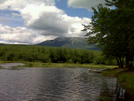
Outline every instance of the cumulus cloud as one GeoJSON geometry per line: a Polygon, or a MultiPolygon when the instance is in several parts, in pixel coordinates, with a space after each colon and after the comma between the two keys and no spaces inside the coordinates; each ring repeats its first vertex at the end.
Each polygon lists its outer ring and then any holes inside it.
{"type": "Polygon", "coordinates": [[[22,16],[25,20],[25,25],[30,27],[31,28],[38,30],[40,30],[43,32],[40,34],[47,35],[51,35],[63,37],[66,36],[70,37],[77,36],[77,37],[83,35],[83,32],[81,32],[81,29],[83,29],[83,26],[81,24],[89,23],[91,20],[88,18],[71,17],[64,13],[64,11],[59,9],[55,6],[46,6],[43,4],[42,4],[38,6],[32,5],[30,5],[25,8],[22,11],[21,9],[21,14],[22,16]],[[30,10],[32,9],[33,11],[30,10]]]}
{"type": "Polygon", "coordinates": [[[80,8],[85,8],[89,10],[92,10],[92,7],[95,7],[96,8],[99,3],[100,5],[100,3],[104,5],[105,4],[105,0],[68,0],[68,5],[69,7],[80,8]]]}
{"type": "Polygon", "coordinates": [[[28,29],[25,27],[18,27],[14,28],[9,26],[4,26],[0,24],[0,39],[5,40],[0,42],[5,43],[28,43],[32,44],[39,43],[46,40],[50,40],[56,37],[53,36],[45,36],[38,34],[39,32],[31,30],[32,29],[28,29]]]}
{"type": "Polygon", "coordinates": [[[18,11],[24,8],[30,4],[37,5],[37,6],[43,3],[44,4],[50,6],[56,5],[55,4],[55,0],[2,0],[0,5],[0,9],[4,9],[2,10],[7,9],[14,10],[18,11]]]}
{"type": "Polygon", "coordinates": [[[0,0],[0,3],[2,3],[6,0],[0,0]]]}
{"type": "Polygon", "coordinates": [[[18,16],[22,16],[17,13],[13,13],[11,14],[13,17],[18,16]]]}
{"type": "MultiPolygon", "coordinates": [[[[25,26],[23,30],[23,27],[13,28],[10,27],[8,31],[11,33],[9,33],[3,34],[2,32],[1,37],[2,38],[6,40],[19,42],[36,43],[40,41],[44,41],[46,39],[50,39],[56,37],[77,37],[85,35],[83,34],[85,33],[80,31],[83,29],[82,23],[83,24],[87,24],[92,20],[88,18],[86,18],[72,17],[67,15],[63,10],[59,9],[55,6],[55,0],[5,0],[4,2],[0,4],[0,9],[2,10],[7,9],[11,10],[15,10],[19,12],[21,17],[25,20],[24,25],[25,26]],[[32,30],[25,28],[28,27],[32,29],[32,30]],[[14,34],[12,34],[12,31],[9,30],[13,30],[14,34]],[[26,36],[28,37],[23,37],[26,36]],[[24,38],[19,38],[22,37],[24,38]],[[36,33],[37,32],[39,33],[36,33]]],[[[11,15],[15,16],[19,16],[20,15],[14,13],[11,15]]],[[[7,29],[9,28],[5,27],[3,27],[7,29]]]]}

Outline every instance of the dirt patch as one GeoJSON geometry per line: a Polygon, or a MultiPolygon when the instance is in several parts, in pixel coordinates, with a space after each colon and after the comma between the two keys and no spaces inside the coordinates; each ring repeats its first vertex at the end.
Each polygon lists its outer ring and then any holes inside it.
{"type": "Polygon", "coordinates": [[[20,63],[3,63],[5,64],[0,64],[0,67],[3,68],[7,69],[18,66],[22,66],[26,64],[20,63]]]}

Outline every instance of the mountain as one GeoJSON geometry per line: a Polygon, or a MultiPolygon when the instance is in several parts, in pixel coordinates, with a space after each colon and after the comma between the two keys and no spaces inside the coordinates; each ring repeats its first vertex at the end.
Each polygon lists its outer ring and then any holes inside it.
{"type": "Polygon", "coordinates": [[[88,45],[85,38],[77,37],[59,37],[53,40],[44,41],[44,42],[37,44],[38,45],[43,46],[58,47],[64,47],[68,48],[83,49],[95,50],[99,50],[101,49],[96,47],[98,46],[94,45],[88,45]]]}

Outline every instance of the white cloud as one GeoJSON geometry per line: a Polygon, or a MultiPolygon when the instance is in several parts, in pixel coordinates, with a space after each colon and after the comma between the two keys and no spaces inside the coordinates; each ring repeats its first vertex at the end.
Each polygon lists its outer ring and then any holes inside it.
{"type": "Polygon", "coordinates": [[[91,20],[88,18],[71,17],[64,13],[64,11],[59,9],[55,6],[46,6],[42,4],[38,6],[32,5],[30,5],[21,10],[21,14],[22,16],[25,20],[25,25],[30,27],[31,28],[38,30],[41,30],[43,35],[47,35],[62,36],[62,37],[66,36],[70,37],[77,36],[77,37],[83,35],[83,31],[82,33],[81,30],[82,28],[83,30],[83,26],[81,24],[89,23],[91,20]],[[77,24],[78,26],[77,28],[76,26],[77,24]],[[75,28],[74,26],[75,25],[75,28]],[[81,26],[81,29],[80,28],[81,26]],[[71,30],[72,29],[74,30],[71,30]]]}
{"type": "MultiPolygon", "coordinates": [[[[81,31],[83,28],[82,24],[87,24],[92,20],[88,18],[86,18],[72,17],[67,15],[63,10],[59,9],[55,6],[55,0],[4,0],[6,1],[0,4],[0,9],[6,9],[19,11],[22,18],[25,20],[24,25],[34,30],[27,29],[23,30],[21,28],[23,27],[13,28],[9,27],[9,33],[4,34],[2,33],[0,38],[2,38],[6,40],[19,42],[36,43],[40,41],[44,41],[46,39],[51,39],[53,35],[53,37],[66,37],[64,36],[71,37],[75,37],[84,36],[84,32],[81,31]],[[38,33],[38,35],[35,31],[34,33],[35,29],[38,33]],[[13,32],[11,31],[10,30],[13,30],[13,32]],[[26,37],[23,36],[28,36],[26,37]],[[21,37],[23,38],[20,38],[21,37]]],[[[12,15],[16,16],[16,14],[12,14],[12,15]]],[[[8,29],[6,26],[4,28],[8,29]]]]}
{"type": "Polygon", "coordinates": [[[5,1],[2,0],[2,3],[0,5],[0,9],[1,9],[5,10],[4,9],[17,10],[18,11],[24,8],[28,5],[30,4],[37,5],[37,6],[43,3],[44,4],[50,6],[55,5],[55,0],[3,0],[5,1]]]}
{"type": "Polygon", "coordinates": [[[89,10],[92,10],[92,7],[95,7],[96,8],[99,3],[100,5],[100,3],[104,5],[105,4],[105,0],[68,0],[68,5],[69,7],[80,8],[85,8],[89,10]]]}
{"type": "Polygon", "coordinates": [[[6,0],[0,0],[0,3],[2,3],[6,0]]]}
{"type": "Polygon", "coordinates": [[[2,43],[28,43],[32,44],[39,43],[43,41],[52,39],[55,37],[51,36],[45,36],[38,34],[39,32],[34,31],[30,29],[28,29],[25,27],[21,27],[13,28],[9,26],[2,26],[0,23],[0,39],[5,41],[2,41],[2,43]]]}
{"type": "Polygon", "coordinates": [[[13,17],[18,16],[22,16],[17,13],[13,13],[11,14],[13,17]]]}

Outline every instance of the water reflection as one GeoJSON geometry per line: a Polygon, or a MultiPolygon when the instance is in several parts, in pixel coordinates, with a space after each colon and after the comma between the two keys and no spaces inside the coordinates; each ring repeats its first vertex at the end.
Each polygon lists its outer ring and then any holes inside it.
{"type": "Polygon", "coordinates": [[[129,89],[124,89],[118,84],[120,83],[117,83],[116,90],[116,101],[134,101],[134,91],[129,89]]]}
{"type": "Polygon", "coordinates": [[[6,69],[13,70],[17,70],[22,69],[17,67],[18,66],[22,67],[22,66],[26,64],[20,63],[6,63],[4,64],[0,64],[0,69],[6,69]]]}
{"type": "Polygon", "coordinates": [[[124,89],[120,88],[119,83],[118,85],[117,79],[108,77],[105,77],[100,74],[90,73],[89,74],[88,69],[82,68],[73,69],[71,68],[24,68],[21,70],[0,70],[0,90],[1,88],[0,95],[0,100],[5,101],[56,101],[132,101],[130,100],[125,100],[127,97],[127,99],[131,97],[124,89]]]}
{"type": "MultiPolygon", "coordinates": [[[[106,81],[103,81],[101,91],[100,89],[100,94],[98,98],[99,100],[97,101],[116,101],[116,94],[115,89],[116,89],[115,83],[113,86],[109,85],[111,83],[107,84],[109,83],[106,83],[106,81]],[[109,87],[110,87],[110,88],[109,89],[109,87]]],[[[114,82],[116,83],[118,81],[114,82]]]]}

